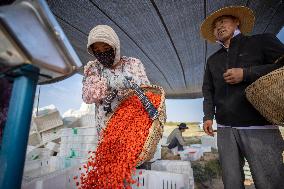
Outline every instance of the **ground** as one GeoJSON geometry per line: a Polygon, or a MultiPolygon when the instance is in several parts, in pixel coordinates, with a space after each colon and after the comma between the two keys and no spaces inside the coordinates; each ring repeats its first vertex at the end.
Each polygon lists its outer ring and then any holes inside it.
{"type": "MultiPolygon", "coordinates": [[[[220,164],[219,166],[218,151],[214,150],[210,153],[205,153],[203,157],[203,158],[198,161],[192,162],[192,166],[194,174],[195,184],[195,189],[224,189],[222,181],[220,174],[221,174],[220,164]]],[[[187,144],[188,145],[201,143],[201,136],[206,135],[203,131],[199,128],[198,123],[187,123],[189,127],[189,129],[184,132],[183,136],[187,144]]],[[[173,129],[176,128],[177,123],[167,123],[164,129],[164,135],[168,136],[173,129]]],[[[245,183],[245,188],[248,189],[255,189],[254,185],[252,180],[246,180],[245,183]]],[[[283,137],[284,135],[284,130],[282,127],[280,130],[282,134],[283,137]]]]}

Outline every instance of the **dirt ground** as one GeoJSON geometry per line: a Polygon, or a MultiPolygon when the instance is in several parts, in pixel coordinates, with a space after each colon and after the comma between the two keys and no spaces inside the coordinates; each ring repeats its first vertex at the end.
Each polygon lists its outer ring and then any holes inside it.
{"type": "MultiPolygon", "coordinates": [[[[222,189],[224,188],[220,174],[221,174],[220,170],[221,171],[218,159],[218,154],[217,150],[214,150],[210,153],[205,153],[205,155],[198,161],[192,162],[192,166],[194,174],[195,180],[195,189],[222,189]]],[[[194,144],[200,144],[201,142],[201,136],[206,135],[199,127],[197,124],[195,125],[189,125],[189,129],[186,130],[183,134],[183,136],[187,144],[187,145],[194,144]]],[[[164,136],[168,136],[171,132],[172,130],[176,128],[176,126],[172,126],[166,125],[164,128],[164,136]]],[[[245,188],[248,189],[255,189],[254,185],[252,180],[246,180],[245,183],[245,188]]]]}

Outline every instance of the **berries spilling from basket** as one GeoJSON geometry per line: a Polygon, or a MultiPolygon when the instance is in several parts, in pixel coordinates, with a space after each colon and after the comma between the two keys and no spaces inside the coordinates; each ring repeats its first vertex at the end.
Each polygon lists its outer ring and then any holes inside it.
{"type": "MultiPolygon", "coordinates": [[[[138,162],[138,158],[142,151],[149,133],[149,129],[152,125],[153,122],[140,101],[136,95],[133,95],[122,102],[108,122],[106,128],[103,132],[102,137],[96,152],[89,152],[90,156],[86,165],[82,168],[84,171],[79,178],[73,178],[76,180],[81,180],[76,183],[79,189],[100,189],[129,188],[136,182],[131,178],[135,173],[135,168],[138,162]]],[[[146,95],[157,109],[161,101],[161,95],[150,92],[145,92],[146,95]]]]}

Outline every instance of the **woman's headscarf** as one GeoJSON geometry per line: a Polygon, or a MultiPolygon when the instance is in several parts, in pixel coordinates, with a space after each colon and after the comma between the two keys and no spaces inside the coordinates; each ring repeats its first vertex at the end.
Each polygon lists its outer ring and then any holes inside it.
{"type": "Polygon", "coordinates": [[[120,60],[120,42],[118,37],[114,30],[109,26],[105,25],[98,25],[92,29],[89,34],[88,39],[87,49],[89,54],[94,55],[92,50],[91,45],[97,42],[101,42],[105,43],[109,45],[114,49],[115,55],[114,61],[113,65],[116,65],[120,60]]]}

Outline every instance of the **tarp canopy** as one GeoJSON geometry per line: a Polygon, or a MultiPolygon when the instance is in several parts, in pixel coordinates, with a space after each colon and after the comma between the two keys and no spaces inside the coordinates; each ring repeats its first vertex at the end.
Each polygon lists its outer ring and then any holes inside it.
{"type": "Polygon", "coordinates": [[[280,0],[222,0],[218,1],[212,0],[102,0],[47,0],[52,12],[56,17],[75,49],[83,64],[87,64],[88,60],[94,59],[86,52],[87,37],[90,30],[95,26],[99,24],[106,24],[111,26],[117,33],[121,41],[122,55],[135,57],[140,59],[145,66],[148,77],[152,83],[162,86],[165,90],[168,98],[197,98],[202,97],[201,90],[205,63],[207,58],[219,48],[217,44],[209,44],[202,39],[199,32],[200,25],[206,16],[220,8],[231,5],[242,5],[250,7],[255,13],[256,19],[256,23],[252,34],[264,33],[267,32],[277,34],[284,24],[284,2],[280,0]]]}

